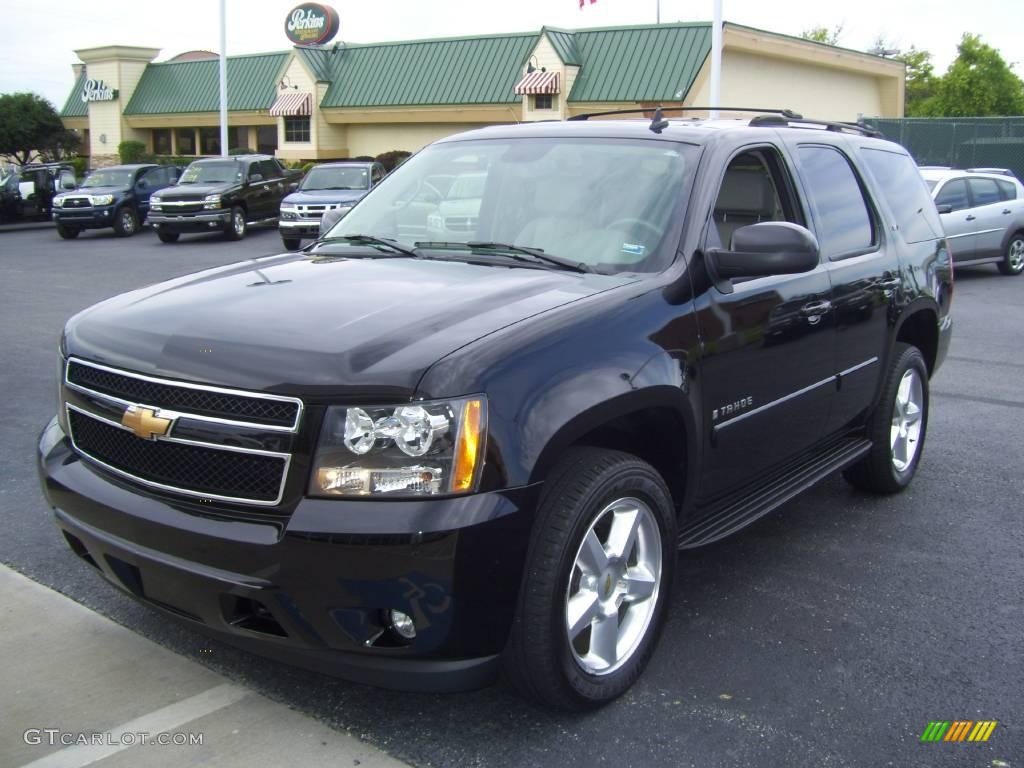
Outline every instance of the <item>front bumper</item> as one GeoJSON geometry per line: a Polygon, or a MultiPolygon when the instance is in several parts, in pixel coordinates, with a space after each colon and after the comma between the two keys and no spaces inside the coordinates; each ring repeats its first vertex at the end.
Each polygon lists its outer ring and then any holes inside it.
{"type": "Polygon", "coordinates": [[[44,493],[54,510],[55,520],[73,550],[111,582],[139,600],[237,646],[290,663],[364,683],[407,690],[453,691],[483,686],[494,680],[514,613],[538,487],[441,500],[342,501],[304,498],[288,513],[266,514],[158,495],[115,478],[75,455],[55,419],[42,433],[39,448],[39,471],[44,493]],[[412,616],[418,633],[405,642],[387,625],[386,613],[393,608],[412,616]]]}
{"type": "Polygon", "coordinates": [[[229,226],[232,211],[226,210],[197,213],[184,213],[180,214],[150,211],[147,218],[148,223],[158,231],[177,233],[213,231],[229,226]]]}
{"type": "Polygon", "coordinates": [[[98,207],[65,209],[53,209],[51,215],[54,222],[59,225],[72,226],[81,229],[104,228],[113,226],[115,205],[98,207]]]}
{"type": "Polygon", "coordinates": [[[279,220],[279,229],[283,238],[315,238],[319,236],[319,228],[320,224],[319,220],[309,219],[301,219],[297,220],[279,220]]]}

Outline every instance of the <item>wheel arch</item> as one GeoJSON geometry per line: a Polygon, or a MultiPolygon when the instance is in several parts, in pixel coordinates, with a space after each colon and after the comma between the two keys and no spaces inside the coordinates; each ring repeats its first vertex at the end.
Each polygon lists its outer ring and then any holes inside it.
{"type": "MultiPolygon", "coordinates": [[[[934,372],[938,361],[939,339],[938,311],[929,302],[921,301],[909,306],[904,312],[896,329],[893,339],[895,344],[900,342],[910,344],[918,348],[921,352],[929,372],[929,378],[934,372]]],[[[893,351],[889,350],[891,359],[893,351]]]]}

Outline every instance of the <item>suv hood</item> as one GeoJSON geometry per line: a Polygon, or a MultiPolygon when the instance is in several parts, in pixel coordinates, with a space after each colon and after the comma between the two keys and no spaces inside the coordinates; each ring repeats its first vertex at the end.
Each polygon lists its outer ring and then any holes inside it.
{"type": "Polygon", "coordinates": [[[119,186],[103,186],[101,187],[79,187],[74,190],[66,190],[60,193],[63,196],[75,196],[100,195],[107,194],[122,195],[128,192],[128,188],[119,186]]]}
{"type": "Polygon", "coordinates": [[[230,183],[208,184],[201,184],[191,183],[169,187],[160,191],[159,198],[167,200],[184,200],[201,199],[209,194],[222,193],[237,186],[235,182],[230,183]]]}
{"type": "Polygon", "coordinates": [[[296,204],[310,204],[339,203],[360,200],[368,190],[360,189],[358,190],[302,190],[291,193],[284,198],[283,203],[296,204]]]}
{"type": "Polygon", "coordinates": [[[68,354],[143,373],[232,387],[289,393],[327,401],[347,395],[402,398],[411,396],[426,369],[445,355],[490,333],[533,316],[636,280],[636,276],[612,276],[403,258],[349,258],[287,254],[217,268],[117,296],[82,312],[68,322],[65,341],[68,354]]]}

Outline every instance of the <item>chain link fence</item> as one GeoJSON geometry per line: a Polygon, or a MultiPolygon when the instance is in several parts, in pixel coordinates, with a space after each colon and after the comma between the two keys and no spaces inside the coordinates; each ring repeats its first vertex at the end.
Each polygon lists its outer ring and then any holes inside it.
{"type": "Polygon", "coordinates": [[[961,169],[985,167],[1011,169],[1019,179],[1024,180],[1024,117],[949,118],[915,118],[893,119],[866,118],[865,123],[881,131],[886,137],[899,143],[908,149],[919,165],[948,166],[961,169]]]}

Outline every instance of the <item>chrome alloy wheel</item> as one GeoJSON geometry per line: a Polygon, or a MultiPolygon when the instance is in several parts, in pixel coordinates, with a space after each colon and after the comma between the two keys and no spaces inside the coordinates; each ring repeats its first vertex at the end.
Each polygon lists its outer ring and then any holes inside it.
{"type": "Polygon", "coordinates": [[[232,222],[234,230],[236,236],[240,237],[245,234],[246,225],[245,216],[242,210],[238,208],[236,208],[233,213],[232,218],[232,222]]]}
{"type": "Polygon", "coordinates": [[[614,501],[605,507],[591,523],[576,554],[566,591],[565,618],[570,647],[577,663],[589,674],[602,675],[612,673],[628,661],[641,643],[653,618],[660,587],[663,554],[659,528],[654,514],[646,503],[636,498],[626,497],[614,501]]]}
{"type": "Polygon", "coordinates": [[[135,230],[135,217],[131,210],[124,208],[120,214],[120,225],[125,234],[133,234],[135,230]]]}
{"type": "Polygon", "coordinates": [[[890,445],[893,465],[897,472],[904,472],[912,463],[919,449],[924,411],[924,398],[922,382],[918,370],[909,369],[904,372],[897,390],[893,411],[890,434],[890,445]]]}
{"type": "Polygon", "coordinates": [[[1017,237],[1010,244],[1008,256],[1008,262],[1011,269],[1014,273],[1024,270],[1024,239],[1017,237]]]}

